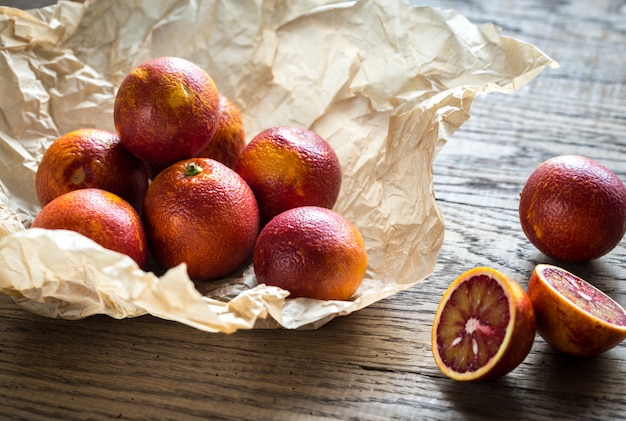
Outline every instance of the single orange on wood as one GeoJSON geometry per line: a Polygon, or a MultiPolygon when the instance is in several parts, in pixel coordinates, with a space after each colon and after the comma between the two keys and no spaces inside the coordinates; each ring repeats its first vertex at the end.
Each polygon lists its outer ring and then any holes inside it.
{"type": "Polygon", "coordinates": [[[536,266],[531,276],[528,287],[528,293],[536,312],[538,333],[555,349],[564,353],[580,356],[593,356],[611,349],[626,339],[626,310],[618,303],[598,289],[581,278],[557,266],[541,264],[536,266]]]}
{"type": "Polygon", "coordinates": [[[323,138],[308,130],[295,127],[278,126],[265,130],[255,136],[246,146],[241,153],[235,170],[243,177],[253,190],[258,200],[262,223],[266,223],[273,217],[286,210],[301,206],[318,206],[332,209],[340,192],[342,177],[340,164],[337,156],[333,149],[323,138]]]}
{"type": "Polygon", "coordinates": [[[32,228],[61,229],[75,231],[91,239],[105,248],[125,254],[132,258],[142,269],[146,263],[148,248],[145,231],[140,216],[130,204],[115,194],[98,188],[86,188],[72,191],[59,196],[48,203],[36,216],[31,224],[32,228]]]}
{"type": "Polygon", "coordinates": [[[114,104],[114,121],[117,132],[124,146],[135,155],[151,164],[164,165],[195,156],[206,147],[213,136],[216,129],[219,115],[219,93],[212,78],[202,68],[187,60],[177,57],[160,57],[148,61],[134,68],[123,80],[117,92],[114,104]]]}
{"type": "Polygon", "coordinates": [[[195,280],[219,278],[232,272],[250,258],[259,230],[259,212],[253,192],[237,173],[217,161],[207,158],[193,158],[175,163],[160,172],[152,182],[145,197],[143,215],[151,251],[159,263],[168,269],[185,262],[189,277],[195,280]]]}
{"type": "Polygon", "coordinates": [[[117,134],[104,130],[92,128],[84,128],[67,133],[56,139],[45,152],[39,165],[36,175],[36,193],[41,206],[45,206],[56,197],[73,190],[85,188],[100,188],[111,192],[121,197],[127,201],[137,210],[141,210],[143,199],[148,187],[148,178],[146,169],[142,161],[133,155],[124,148],[117,134]]]}
{"type": "Polygon", "coordinates": [[[458,277],[448,288],[444,294],[437,309],[432,329],[432,351],[436,364],[443,373],[450,378],[459,381],[489,380],[505,375],[520,365],[529,353],[534,341],[536,330],[535,316],[531,301],[520,285],[506,275],[492,268],[478,267],[467,271],[458,277]]]}
{"type": "Polygon", "coordinates": [[[601,257],[615,248],[626,232],[626,188],[616,174],[602,164],[585,157],[574,155],[565,155],[552,158],[539,165],[529,176],[520,195],[519,214],[522,229],[531,243],[547,256],[564,261],[585,261],[601,257]]]}
{"type": "Polygon", "coordinates": [[[357,228],[343,216],[329,209],[313,206],[305,206],[291,209],[279,214],[263,227],[258,237],[253,256],[253,266],[258,283],[282,288],[290,292],[290,298],[305,297],[324,300],[349,300],[363,282],[367,267],[367,250],[363,239],[357,228]]]}
{"type": "Polygon", "coordinates": [[[240,154],[246,144],[245,132],[241,112],[233,102],[225,96],[220,94],[219,109],[219,117],[216,130],[211,140],[204,150],[199,153],[198,156],[214,159],[229,167],[234,169],[240,154]]]}

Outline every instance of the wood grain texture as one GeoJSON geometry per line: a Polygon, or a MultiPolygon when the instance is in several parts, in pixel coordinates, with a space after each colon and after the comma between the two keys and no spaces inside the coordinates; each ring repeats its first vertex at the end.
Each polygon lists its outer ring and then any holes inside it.
{"type": "MultiPolygon", "coordinates": [[[[520,230],[517,213],[518,195],[528,175],[541,161],[558,154],[579,153],[604,163],[626,181],[626,2],[615,0],[545,2],[541,0],[441,0],[428,4],[457,10],[476,24],[492,22],[503,28],[503,34],[535,44],[562,65],[559,69],[545,71],[536,80],[513,95],[494,94],[474,100],[469,121],[450,139],[435,161],[435,190],[446,224],[446,237],[434,274],[419,284],[349,316],[338,318],[317,331],[242,331],[233,335],[207,334],[179,324],[148,317],[118,321],[100,315],[78,322],[44,319],[19,309],[7,296],[0,296],[0,419],[50,420],[150,419],[159,420],[213,419],[288,420],[391,420],[578,419],[583,420],[626,419],[626,343],[590,360],[557,355],[539,336],[525,362],[507,376],[493,382],[476,384],[456,383],[444,377],[435,366],[430,349],[430,328],[440,296],[457,275],[472,267],[487,265],[508,273],[525,287],[534,264],[551,261],[529,245],[520,230]]],[[[611,253],[589,264],[566,265],[626,306],[626,240],[611,253]]]]}

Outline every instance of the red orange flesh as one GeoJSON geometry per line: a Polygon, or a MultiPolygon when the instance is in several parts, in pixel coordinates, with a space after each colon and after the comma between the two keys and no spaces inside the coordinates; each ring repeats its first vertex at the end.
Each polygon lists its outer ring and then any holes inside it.
{"type": "Polygon", "coordinates": [[[590,356],[599,354],[612,348],[626,339],[626,311],[620,304],[586,281],[568,271],[553,265],[542,264],[536,266],[529,281],[528,293],[536,312],[538,333],[555,349],[566,354],[582,356],[590,356]]]}
{"type": "Polygon", "coordinates": [[[463,381],[471,381],[492,379],[506,374],[523,362],[532,347],[536,330],[534,310],[528,297],[522,288],[509,277],[491,268],[480,267],[469,270],[461,275],[448,287],[439,304],[432,328],[432,352],[437,365],[443,373],[454,380],[463,381]]]}

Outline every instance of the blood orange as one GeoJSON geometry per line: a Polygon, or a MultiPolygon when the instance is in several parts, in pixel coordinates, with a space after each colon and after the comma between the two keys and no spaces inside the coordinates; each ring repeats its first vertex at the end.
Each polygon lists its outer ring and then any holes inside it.
{"type": "Polygon", "coordinates": [[[290,209],[276,216],[262,229],[255,246],[253,256],[254,270],[259,283],[277,286],[290,292],[290,298],[303,297],[325,300],[347,300],[351,298],[363,281],[367,268],[367,251],[363,238],[357,228],[348,220],[340,214],[329,209],[315,206],[304,206],[290,209]]]}
{"type": "Polygon", "coordinates": [[[548,256],[564,261],[584,261],[594,259],[605,255],[617,246],[626,232],[626,188],[618,176],[602,164],[585,157],[573,155],[564,155],[551,158],[538,166],[528,178],[520,195],[519,214],[522,230],[532,244],[548,256]]]}
{"type": "Polygon", "coordinates": [[[340,192],[342,176],[340,163],[335,152],[329,143],[318,135],[308,130],[296,127],[277,126],[267,129],[258,134],[248,143],[239,156],[235,169],[251,187],[258,201],[261,219],[263,225],[280,213],[299,206],[316,206],[332,209],[340,192]]]}
{"type": "Polygon", "coordinates": [[[218,121],[219,93],[212,78],[202,68],[187,60],[177,57],[159,57],[143,63],[132,70],[122,82],[115,97],[114,108],[114,125],[123,145],[133,154],[151,164],[161,166],[192,157],[204,149],[214,135],[218,121]]]}
{"type": "Polygon", "coordinates": [[[535,267],[529,282],[528,293],[536,312],[538,333],[555,349],[564,353],[582,356],[596,355],[612,348],[626,339],[626,310],[611,298],[595,287],[579,277],[557,266],[542,264],[535,267]]]}
{"type": "Polygon", "coordinates": [[[229,167],[234,169],[239,158],[239,155],[246,145],[246,136],[243,124],[243,118],[241,113],[237,106],[225,96],[220,93],[219,100],[219,117],[216,130],[211,140],[204,150],[199,153],[197,157],[204,157],[213,159],[218,161],[229,167]]]}
{"type": "Polygon", "coordinates": [[[110,192],[97,188],[83,188],[65,193],[57,197],[44,206],[34,219],[30,227],[36,228],[72,230],[89,238],[104,247],[127,255],[137,262],[140,267],[145,267],[148,249],[145,230],[140,217],[134,208],[122,198],[110,192]]]}
{"type": "Polygon", "coordinates": [[[90,128],[82,128],[62,135],[53,142],[43,155],[36,174],[36,191],[41,206],[45,206],[56,197],[73,190],[88,188],[99,188],[112,192],[127,201],[137,210],[141,210],[144,196],[148,187],[148,175],[143,162],[125,149],[116,134],[105,130],[90,128]]]}
{"type": "Polygon", "coordinates": [[[222,277],[235,270],[251,256],[259,230],[259,211],[253,192],[237,173],[219,162],[208,158],[195,158],[181,161],[166,168],[151,183],[145,198],[143,214],[151,251],[158,262],[167,269],[186,262],[188,275],[195,280],[204,280],[222,277]]]}
{"type": "Polygon", "coordinates": [[[438,307],[432,328],[432,352],[437,365],[446,376],[459,381],[471,381],[492,379],[506,374],[521,364],[528,354],[533,344],[536,330],[534,311],[530,300],[522,288],[509,277],[492,268],[478,267],[463,273],[448,287],[438,307]]]}

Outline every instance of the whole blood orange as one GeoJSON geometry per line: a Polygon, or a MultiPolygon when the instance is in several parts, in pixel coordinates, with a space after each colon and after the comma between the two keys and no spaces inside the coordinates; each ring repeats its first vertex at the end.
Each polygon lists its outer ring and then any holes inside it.
{"type": "Polygon", "coordinates": [[[168,164],[197,155],[208,143],[213,136],[217,126],[219,102],[219,93],[212,78],[201,68],[190,61],[177,57],[159,57],[146,62],[133,69],[122,82],[117,92],[114,104],[114,119],[115,127],[124,146],[132,153],[149,163],[160,165],[168,164]]]}
{"type": "Polygon", "coordinates": [[[129,255],[141,268],[145,266],[148,249],[144,228],[139,215],[129,203],[113,193],[97,188],[86,188],[68,192],[59,196],[48,203],[36,216],[31,224],[32,228],[61,229],[75,231],[91,239],[105,248],[129,255]]]}
{"type": "Polygon", "coordinates": [[[148,187],[148,178],[146,169],[142,161],[126,150],[121,143],[119,137],[114,133],[104,130],[92,128],[85,128],[76,130],[65,134],[56,139],[45,152],[39,165],[36,175],[36,192],[40,203],[43,207],[56,197],[73,190],[85,188],[100,188],[111,192],[126,200],[137,210],[141,210],[143,199],[148,187]]]}
{"type": "Polygon", "coordinates": [[[339,161],[332,147],[322,138],[311,131],[295,127],[279,126],[265,130],[255,136],[246,146],[241,153],[235,170],[247,181],[257,198],[263,224],[283,211],[300,206],[318,206],[331,209],[336,202],[341,186],[342,175],[339,161]]]}
{"type": "Polygon", "coordinates": [[[258,283],[279,287],[290,292],[290,298],[305,297],[324,300],[349,300],[363,281],[367,267],[367,253],[364,241],[358,229],[346,218],[330,209],[313,206],[304,206],[290,209],[276,216],[261,230],[253,254],[253,266],[258,283]]]}
{"type": "Polygon", "coordinates": [[[564,353],[580,356],[590,356],[599,354],[614,347],[626,339],[626,310],[611,298],[581,278],[557,266],[541,264],[536,266],[531,276],[528,287],[528,293],[536,312],[538,333],[555,349],[564,353]]]}
{"type": "Polygon", "coordinates": [[[152,182],[145,197],[143,215],[151,251],[159,263],[168,269],[185,262],[190,278],[196,280],[212,279],[227,275],[242,265],[251,255],[259,230],[259,212],[253,192],[237,173],[217,161],[206,158],[194,158],[178,162],[164,169],[152,182]]]}
{"type": "Polygon", "coordinates": [[[615,248],[626,232],[626,188],[617,175],[600,163],[585,157],[573,155],[565,155],[552,158],[539,165],[531,174],[525,184],[520,196],[519,215],[522,229],[531,243],[546,255],[564,261],[584,261],[594,259],[604,255],[615,248]]]}
{"type": "Polygon", "coordinates": [[[439,304],[432,328],[432,352],[437,365],[445,375],[455,380],[462,381],[488,380],[505,375],[521,364],[528,354],[533,344],[536,331],[535,316],[531,301],[520,285],[504,274],[492,268],[479,267],[467,271],[461,275],[448,287],[439,304]]]}
{"type": "Polygon", "coordinates": [[[219,111],[219,117],[216,130],[214,136],[204,150],[199,153],[197,156],[211,158],[217,160],[230,168],[234,169],[240,154],[246,144],[245,132],[241,112],[232,101],[225,96],[220,94],[219,111]]]}

